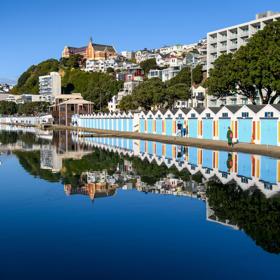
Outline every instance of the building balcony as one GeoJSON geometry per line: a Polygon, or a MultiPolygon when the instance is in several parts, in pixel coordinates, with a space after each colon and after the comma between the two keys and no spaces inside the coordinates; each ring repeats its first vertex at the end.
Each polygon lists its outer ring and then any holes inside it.
{"type": "Polygon", "coordinates": [[[219,50],[220,52],[228,50],[227,49],[227,44],[224,44],[219,46],[219,50]]]}

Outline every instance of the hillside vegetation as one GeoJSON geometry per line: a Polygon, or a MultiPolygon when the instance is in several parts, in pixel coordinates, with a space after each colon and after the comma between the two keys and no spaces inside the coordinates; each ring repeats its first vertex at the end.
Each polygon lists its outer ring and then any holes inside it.
{"type": "Polygon", "coordinates": [[[13,89],[13,94],[22,94],[26,93],[33,94],[39,94],[39,76],[46,75],[53,71],[59,71],[62,75],[62,92],[66,94],[73,93],[73,92],[80,93],[87,100],[94,102],[94,106],[96,110],[105,109],[109,100],[122,88],[123,83],[115,80],[114,76],[104,73],[90,73],[79,70],[82,61],[80,56],[73,56],[68,59],[64,58],[59,61],[55,59],[49,59],[38,64],[30,67],[19,77],[17,85],[13,89]]]}

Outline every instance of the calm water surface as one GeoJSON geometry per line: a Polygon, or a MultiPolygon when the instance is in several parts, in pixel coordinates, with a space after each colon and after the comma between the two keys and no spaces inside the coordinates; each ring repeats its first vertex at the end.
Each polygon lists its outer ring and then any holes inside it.
{"type": "Polygon", "coordinates": [[[213,151],[135,140],[104,138],[78,137],[68,132],[39,132],[13,131],[5,126],[0,133],[1,150],[0,161],[0,279],[207,279],[278,279],[280,264],[280,167],[279,160],[259,156],[213,151]]]}

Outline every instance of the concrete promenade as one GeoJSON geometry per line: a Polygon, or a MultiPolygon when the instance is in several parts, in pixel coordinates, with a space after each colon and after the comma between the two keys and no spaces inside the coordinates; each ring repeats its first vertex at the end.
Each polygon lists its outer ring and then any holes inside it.
{"type": "Polygon", "coordinates": [[[272,157],[276,158],[280,158],[280,147],[275,146],[255,144],[245,143],[238,143],[233,146],[235,147],[229,147],[227,142],[218,140],[208,140],[204,139],[183,137],[175,136],[165,136],[161,135],[132,132],[124,132],[120,131],[104,130],[89,128],[84,128],[71,126],[53,125],[47,129],[63,129],[76,131],[96,133],[98,137],[119,137],[135,139],[147,140],[167,143],[172,144],[190,146],[207,149],[228,151],[231,152],[241,152],[259,155],[263,155],[272,157]]]}

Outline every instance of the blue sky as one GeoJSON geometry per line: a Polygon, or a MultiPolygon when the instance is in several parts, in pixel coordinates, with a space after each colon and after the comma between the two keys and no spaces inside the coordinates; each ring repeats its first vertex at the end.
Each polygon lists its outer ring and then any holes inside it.
{"type": "Polygon", "coordinates": [[[109,0],[103,1],[79,0],[2,0],[0,4],[1,15],[0,20],[0,78],[16,79],[26,68],[48,58],[59,58],[64,45],[81,46],[86,45],[91,35],[96,43],[104,43],[113,44],[118,51],[140,49],[145,47],[152,48],[170,44],[195,42],[204,37],[209,31],[254,19],[256,13],[268,10],[280,11],[280,0],[236,0],[232,1],[218,0],[183,0],[161,1],[145,0],[137,1],[121,0],[117,1],[109,0]]]}

